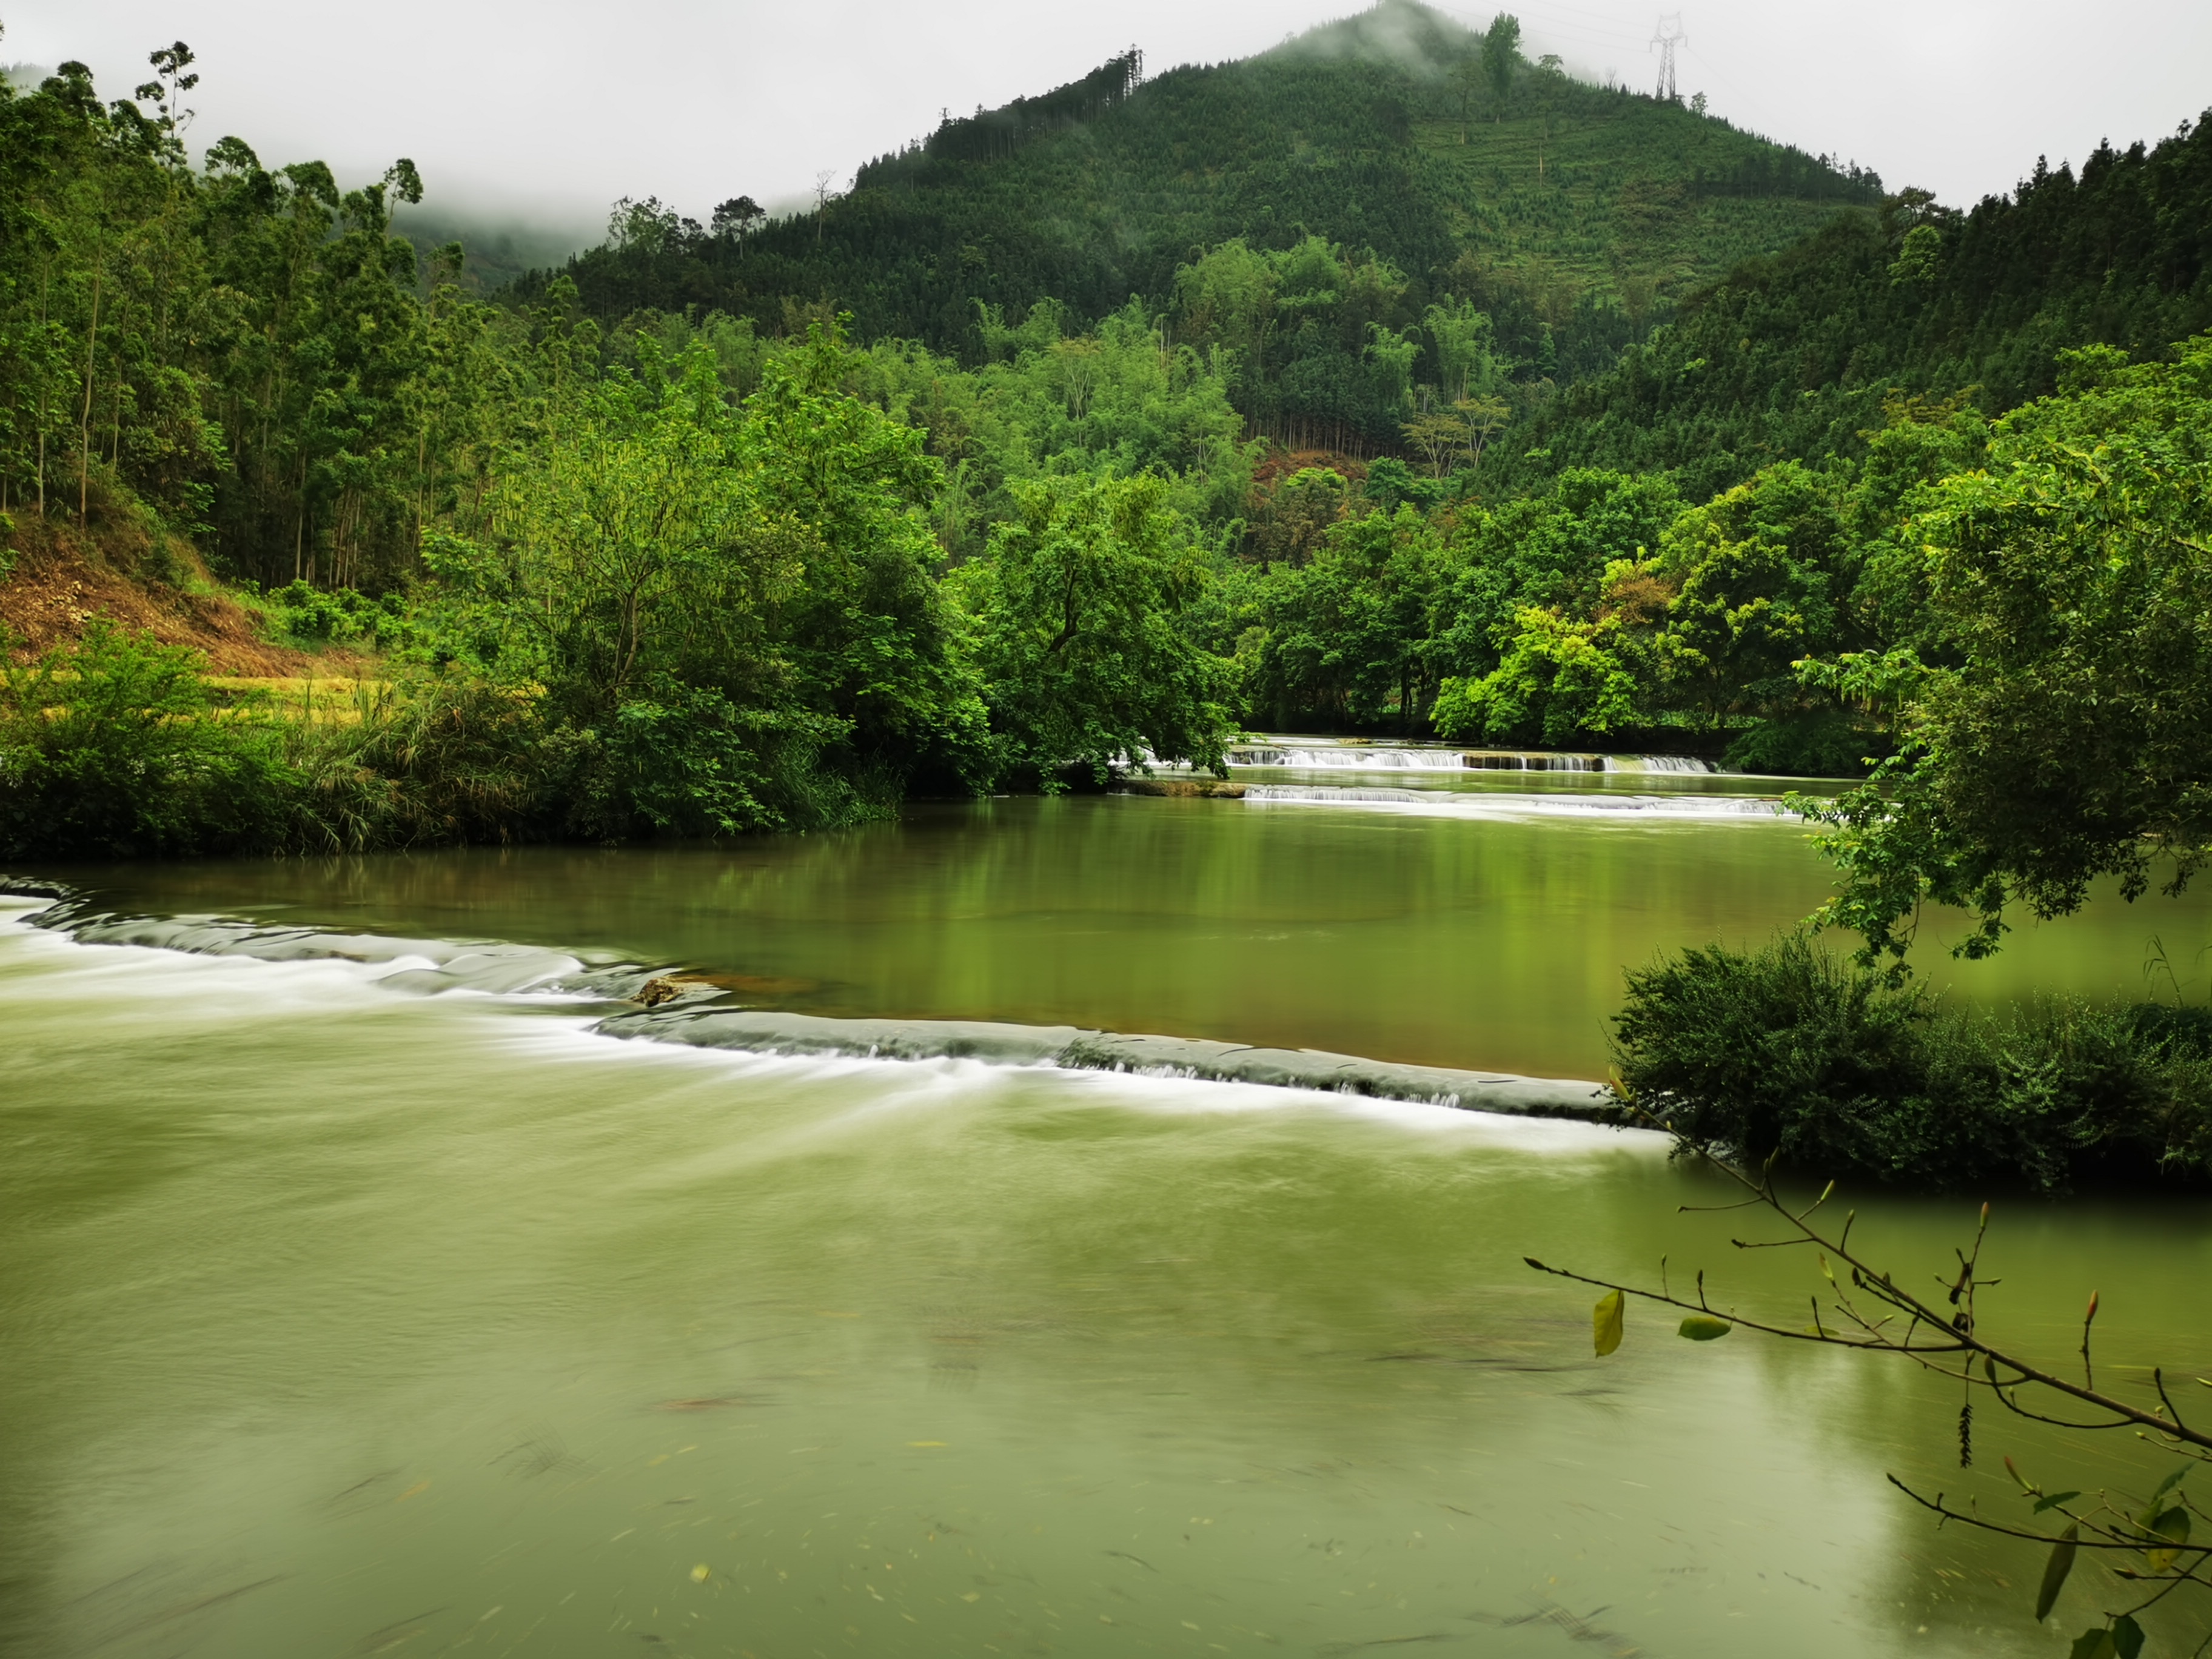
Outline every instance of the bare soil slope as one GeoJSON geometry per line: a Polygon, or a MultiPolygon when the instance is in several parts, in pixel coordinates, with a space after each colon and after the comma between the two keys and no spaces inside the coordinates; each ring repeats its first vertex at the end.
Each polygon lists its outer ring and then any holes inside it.
{"type": "Polygon", "coordinates": [[[135,514],[103,513],[95,506],[88,526],[81,528],[63,517],[42,518],[35,509],[12,509],[13,533],[5,538],[13,567],[0,577],[0,626],[9,656],[26,660],[80,639],[88,623],[103,617],[134,632],[149,633],[163,643],[189,646],[205,653],[212,672],[239,677],[289,676],[300,672],[311,660],[307,653],[265,641],[257,614],[219,588],[188,542],[146,526],[135,514]]]}

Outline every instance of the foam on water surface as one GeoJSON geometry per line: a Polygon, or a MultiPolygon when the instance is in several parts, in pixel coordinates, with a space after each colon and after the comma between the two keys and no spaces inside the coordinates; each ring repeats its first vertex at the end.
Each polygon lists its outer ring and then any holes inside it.
{"type": "Polygon", "coordinates": [[[1479,793],[1381,787],[1255,784],[1245,787],[1243,800],[1255,805],[1295,805],[1355,808],[1456,817],[1570,817],[1605,822],[1659,818],[1772,821],[1796,817],[1779,801],[1759,797],[1724,795],[1647,795],[1586,793],[1545,794],[1487,792],[1479,793]]]}

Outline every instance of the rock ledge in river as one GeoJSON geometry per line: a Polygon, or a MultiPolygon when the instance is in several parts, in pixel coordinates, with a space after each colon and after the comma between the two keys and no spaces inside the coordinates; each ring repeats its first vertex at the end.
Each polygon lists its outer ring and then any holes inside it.
{"type": "Polygon", "coordinates": [[[1393,1063],[1321,1051],[1255,1047],[1209,1040],[1111,1033],[1066,1026],[1035,1026],[978,1021],[841,1018],[769,1011],[672,1009],[611,1017],[595,1028],[603,1035],[775,1054],[840,1054],[892,1059],[969,1058],[1000,1065],[1047,1065],[1250,1083],[1449,1105],[1468,1109],[1620,1124],[1628,1121],[1623,1104],[1610,1089],[1598,1084],[1393,1063]]]}

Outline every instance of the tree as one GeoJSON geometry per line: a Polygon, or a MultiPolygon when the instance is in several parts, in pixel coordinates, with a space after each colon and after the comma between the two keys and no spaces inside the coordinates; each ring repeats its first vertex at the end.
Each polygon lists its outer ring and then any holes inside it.
{"type": "Polygon", "coordinates": [[[717,238],[730,237],[737,240],[741,252],[746,233],[767,218],[764,210],[747,194],[719,204],[710,218],[710,233],[717,238]]]}
{"type": "Polygon", "coordinates": [[[1250,543],[1264,569],[1279,562],[1295,568],[1309,562],[1330,531],[1346,517],[1350,495],[1349,482],[1332,468],[1306,467],[1262,492],[1255,489],[1255,510],[1249,531],[1250,543]]]}
{"type": "Polygon", "coordinates": [[[1520,61],[1521,24],[1515,15],[1501,12],[1495,16],[1482,36],[1480,55],[1483,71],[1492,88],[1496,112],[1495,119],[1500,122],[1516,70],[1520,61]]]}
{"type": "Polygon", "coordinates": [[[1431,411],[1418,415],[1401,428],[1406,441],[1423,454],[1433,477],[1443,478],[1450,459],[1472,444],[1472,429],[1464,416],[1453,412],[1431,411]]]}
{"type": "Polygon", "coordinates": [[[1844,619],[1840,592],[1849,592],[1849,572],[1838,569],[1842,559],[1836,495],[1828,481],[1794,463],[1785,463],[1684,514],[1662,538],[1659,567],[1678,586],[1661,647],[1666,673],[1681,701],[1717,723],[1723,715],[1793,705],[1802,695],[1793,664],[1839,648],[1844,619]]]}
{"type": "Polygon", "coordinates": [[[1464,426],[1468,441],[1468,459],[1470,465],[1479,464],[1483,450],[1491,439],[1508,423],[1511,416],[1510,405],[1500,396],[1462,398],[1454,404],[1454,410],[1464,426]]]}
{"type": "Polygon", "coordinates": [[[1438,733],[1448,740],[1534,741],[1560,748],[1634,723],[1640,690],[1633,656],[1617,617],[1590,623],[1571,623],[1551,610],[1528,607],[1516,615],[1516,632],[1498,669],[1479,680],[1445,679],[1431,714],[1438,733]]]}
{"type": "Polygon", "coordinates": [[[2005,417],[1993,429],[1985,467],[1944,479],[1910,527],[1923,559],[1929,626],[1917,653],[1879,665],[1903,694],[1902,748],[1863,788],[1814,809],[1832,828],[1821,844],[1843,869],[1842,890],[1821,917],[1862,932],[1869,957],[1902,961],[1920,905],[1929,900],[1972,911],[1978,925],[1959,948],[1971,957],[1997,949],[2012,902],[2046,919],[2077,909],[2095,878],[2116,875],[2126,896],[2139,896],[2163,861],[2169,893],[2185,887],[2212,850],[2212,334],[2196,337],[2170,362],[2133,365],[2111,347],[2064,354],[2064,389],[2005,417]]]}
{"type": "Polygon", "coordinates": [[[970,654],[983,684],[1002,770],[1035,769],[1049,787],[1062,769],[1084,767],[1102,781],[1113,765],[1183,762],[1219,772],[1229,732],[1227,665],[1192,641],[1182,626],[1205,580],[1204,565],[1188,523],[1170,507],[1165,483],[1154,477],[1109,477],[1042,479],[1013,486],[1020,517],[999,527],[984,557],[956,571],[947,580],[969,629],[970,654]]]}
{"type": "Polygon", "coordinates": [[[1491,316],[1468,301],[1453,301],[1449,295],[1444,302],[1428,306],[1422,317],[1440,376],[1439,384],[1448,403],[1492,394],[1504,380],[1510,364],[1501,361],[1497,350],[1495,331],[1491,316]]]}
{"type": "MultiPolygon", "coordinates": [[[[1281,728],[1304,717],[1340,728],[1379,726],[1395,706],[1400,731],[1415,729],[1435,685],[1425,637],[1427,620],[1445,573],[1446,555],[1434,526],[1409,503],[1337,523],[1310,563],[1301,568],[1277,567],[1258,599],[1258,634],[1248,642],[1251,699],[1281,728]]],[[[1370,476],[1370,489],[1384,465],[1379,461],[1370,476]]]]}
{"type": "MultiPolygon", "coordinates": [[[[639,368],[581,380],[550,398],[537,429],[499,455],[485,537],[434,536],[429,560],[441,584],[434,631],[512,687],[540,687],[547,720],[574,757],[572,831],[619,839],[643,830],[711,835],[836,820],[852,811],[851,787],[890,787],[932,764],[960,774],[958,750],[978,737],[981,710],[955,656],[926,515],[941,472],[915,431],[837,389],[847,354],[835,331],[818,330],[805,348],[770,367],[759,392],[736,407],[726,398],[713,349],[699,341],[672,362],[644,349],[639,368]]],[[[556,335],[543,349],[562,357],[568,343],[556,335]]]]}
{"type": "MultiPolygon", "coordinates": [[[[1519,632],[1518,614],[1528,606],[1550,610],[1568,619],[1595,619],[1601,609],[1622,608],[1615,566],[1643,561],[1682,512],[1682,501],[1668,478],[1577,468],[1561,475],[1548,495],[1509,501],[1490,509],[1462,509],[1455,541],[1455,568],[1438,600],[1430,647],[1437,674],[1477,681],[1494,669],[1519,632]]],[[[1633,607],[1639,627],[1650,622],[1650,605],[1640,601],[1633,607]]]]}
{"type": "Polygon", "coordinates": [[[1173,290],[1185,340],[1193,346],[1222,354],[1219,364],[1233,385],[1255,390],[1267,372],[1267,349],[1274,319],[1277,273],[1275,263],[1237,237],[1219,245],[1176,270],[1173,290]]]}
{"type": "Polygon", "coordinates": [[[537,442],[511,450],[501,464],[487,546],[441,537],[433,567],[457,590],[489,606],[487,659],[510,676],[539,680],[565,713],[584,725],[605,718],[651,682],[673,676],[754,698],[771,690],[772,668],[764,638],[768,610],[799,581],[803,567],[793,537],[769,517],[741,465],[740,435],[705,353],[696,352],[659,376],[618,375],[582,389],[537,442]]]}
{"type": "Polygon", "coordinates": [[[1460,143],[1463,145],[1468,143],[1468,131],[1470,110],[1474,94],[1485,78],[1486,63],[1479,44],[1476,49],[1458,60],[1453,67],[1452,76],[1460,95],[1460,143]]]}

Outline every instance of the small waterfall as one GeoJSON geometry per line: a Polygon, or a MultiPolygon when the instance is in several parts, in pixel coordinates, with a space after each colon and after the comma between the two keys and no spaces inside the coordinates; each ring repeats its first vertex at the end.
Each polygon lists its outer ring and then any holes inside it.
{"type": "Polygon", "coordinates": [[[1711,763],[1698,757],[1675,755],[1618,755],[1603,757],[1602,769],[1622,772],[1689,775],[1711,775],[1717,770],[1711,763]]]}
{"type": "Polygon", "coordinates": [[[1470,769],[1525,772],[1597,772],[1605,769],[1605,757],[1595,755],[1548,751],[1472,750],[1462,753],[1462,765],[1470,769]]]}
{"type": "Polygon", "coordinates": [[[1769,819],[1791,816],[1778,799],[1762,797],[1706,794],[1644,795],[1560,793],[1460,793],[1405,788],[1255,784],[1245,787],[1246,803],[1349,806],[1468,817],[1560,817],[1623,820],[1660,818],[1769,819]]]}
{"type": "Polygon", "coordinates": [[[1257,740],[1230,746],[1226,757],[1230,766],[1326,771],[1449,771],[1462,770],[1553,773],[1591,773],[1613,772],[1708,775],[1717,770],[1710,762],[1693,757],[1674,755],[1607,755],[1586,752],[1370,745],[1285,740],[1257,740]]]}
{"type": "Polygon", "coordinates": [[[1231,746],[1226,757],[1231,767],[1263,767],[1288,769],[1340,770],[1455,771],[1461,769],[1462,758],[1457,750],[1257,743],[1231,746]]]}

